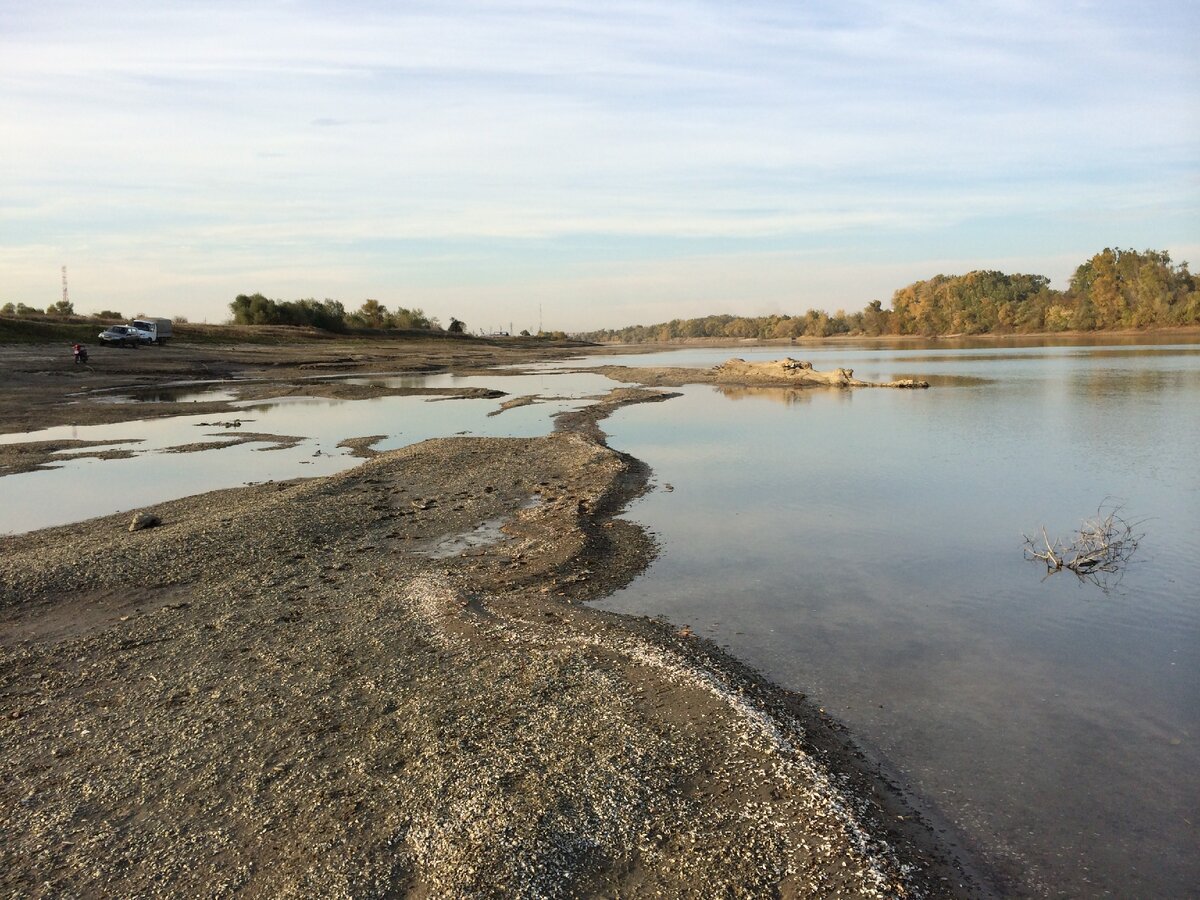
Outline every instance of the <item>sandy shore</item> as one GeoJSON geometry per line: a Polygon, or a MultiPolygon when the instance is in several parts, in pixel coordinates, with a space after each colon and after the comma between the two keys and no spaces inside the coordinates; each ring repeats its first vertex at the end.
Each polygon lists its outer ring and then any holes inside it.
{"type": "MultiPolygon", "coordinates": [[[[606,446],[597,421],[619,404],[663,400],[659,391],[626,389],[560,422],[560,432],[538,439],[447,438],[380,455],[341,475],[204,494],[146,509],[162,524],[131,532],[127,514],[0,540],[0,884],[12,896],[786,896],[972,896],[982,892],[884,781],[874,776],[841,729],[798,695],[773,687],[712,645],[657,622],[604,613],[581,604],[625,584],[645,567],[655,548],[639,527],[612,517],[647,484],[644,466],[606,446]]],[[[47,388],[27,421],[59,422],[68,414],[47,388]]]]}

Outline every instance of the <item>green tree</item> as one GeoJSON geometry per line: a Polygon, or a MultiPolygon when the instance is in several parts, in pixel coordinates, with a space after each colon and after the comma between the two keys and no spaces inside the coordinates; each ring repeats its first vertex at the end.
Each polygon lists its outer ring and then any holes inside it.
{"type": "Polygon", "coordinates": [[[340,302],[330,299],[320,302],[311,298],[288,302],[269,299],[260,293],[250,295],[239,295],[230,304],[234,323],[248,325],[270,325],[309,326],[331,331],[344,331],[346,324],[344,307],[340,302]]]}
{"type": "Polygon", "coordinates": [[[382,329],[390,326],[390,318],[387,308],[376,299],[367,299],[353,316],[364,327],[374,329],[382,329]]]}
{"type": "Polygon", "coordinates": [[[432,325],[430,320],[420,308],[408,309],[399,306],[391,316],[390,324],[393,328],[409,330],[429,330],[432,325]]]}
{"type": "Polygon", "coordinates": [[[862,313],[862,330],[869,335],[881,335],[889,333],[891,315],[891,311],[882,308],[882,300],[872,300],[862,313]]]}
{"type": "Polygon", "coordinates": [[[260,293],[251,295],[239,294],[230,305],[234,323],[248,325],[277,324],[278,312],[278,304],[260,293]]]}

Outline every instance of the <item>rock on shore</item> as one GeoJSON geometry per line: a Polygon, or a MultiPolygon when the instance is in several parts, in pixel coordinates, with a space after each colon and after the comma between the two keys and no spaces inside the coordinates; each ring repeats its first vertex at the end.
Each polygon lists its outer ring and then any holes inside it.
{"type": "Polygon", "coordinates": [[[878,388],[923,389],[930,387],[926,380],[904,379],[888,382],[872,382],[854,378],[853,369],[839,368],[827,371],[815,370],[811,363],[790,358],[760,362],[751,362],[735,357],[717,366],[706,369],[662,366],[648,367],[605,365],[578,370],[605,375],[618,381],[656,387],[707,384],[728,386],[797,388],[801,389],[825,387],[842,388],[878,388]]]}
{"type": "Polygon", "coordinates": [[[796,360],[789,357],[765,362],[748,362],[740,358],[731,358],[713,370],[714,381],[719,384],[736,385],[817,386],[852,387],[929,388],[928,382],[908,379],[890,382],[870,382],[853,378],[853,369],[839,368],[828,371],[817,371],[810,362],[796,360]]]}

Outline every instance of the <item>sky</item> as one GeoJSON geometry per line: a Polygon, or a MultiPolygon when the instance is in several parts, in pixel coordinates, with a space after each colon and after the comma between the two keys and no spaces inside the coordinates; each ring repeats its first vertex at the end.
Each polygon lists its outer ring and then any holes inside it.
{"type": "Polygon", "coordinates": [[[368,297],[481,329],[584,330],[722,313],[752,315],[860,308],[915,280],[983,268],[1044,274],[1063,288],[1076,265],[1105,247],[1155,248],[1200,265],[1200,5],[1190,0],[1124,2],[844,0],[708,2],[704,0],[439,0],[237,0],[233,2],[0,0],[0,300],[44,307],[60,298],[62,265],[77,312],[112,310],[220,322],[236,294],[260,292],[275,299],[334,298],[355,309],[368,297]]]}

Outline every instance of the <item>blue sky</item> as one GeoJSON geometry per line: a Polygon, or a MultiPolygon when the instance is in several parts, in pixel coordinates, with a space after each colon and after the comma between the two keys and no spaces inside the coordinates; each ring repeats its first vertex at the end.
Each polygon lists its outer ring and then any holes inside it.
{"type": "Polygon", "coordinates": [[[1076,264],[1106,246],[1166,249],[1200,267],[1200,5],[1192,2],[643,2],[287,2],[0,2],[0,298],[43,307],[60,296],[59,268],[66,264],[75,307],[224,320],[234,294],[259,291],[279,299],[335,297],[353,309],[367,297],[488,328],[544,326],[572,330],[709,314],[855,310],[918,278],[985,267],[1047,274],[1061,287],[1076,264]]]}

